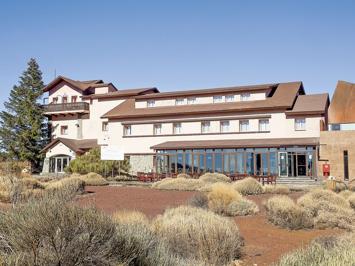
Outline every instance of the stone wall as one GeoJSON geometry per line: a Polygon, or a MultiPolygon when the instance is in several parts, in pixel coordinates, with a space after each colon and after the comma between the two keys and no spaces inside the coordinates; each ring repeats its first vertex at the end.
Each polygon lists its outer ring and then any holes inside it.
{"type": "Polygon", "coordinates": [[[154,163],[153,155],[130,155],[130,160],[131,172],[134,174],[136,174],[136,172],[148,172],[155,171],[153,161],[154,163]]]}
{"type": "Polygon", "coordinates": [[[330,175],[340,179],[344,179],[344,157],[343,153],[346,149],[348,152],[349,176],[349,180],[355,179],[355,131],[322,131],[320,135],[319,162],[318,169],[321,176],[323,172],[322,170],[322,166],[325,162],[330,164],[330,175]]]}

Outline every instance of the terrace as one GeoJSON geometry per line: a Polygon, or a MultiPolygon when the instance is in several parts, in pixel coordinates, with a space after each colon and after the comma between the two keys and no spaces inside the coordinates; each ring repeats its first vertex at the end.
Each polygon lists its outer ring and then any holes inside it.
{"type": "Polygon", "coordinates": [[[72,103],[62,103],[56,104],[50,103],[52,104],[43,105],[45,115],[46,114],[53,114],[72,113],[89,113],[89,103],[83,102],[74,102],[72,103]]]}

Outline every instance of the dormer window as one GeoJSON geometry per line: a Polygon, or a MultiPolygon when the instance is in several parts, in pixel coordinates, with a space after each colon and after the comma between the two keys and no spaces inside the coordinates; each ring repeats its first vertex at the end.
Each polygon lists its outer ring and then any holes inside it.
{"type": "Polygon", "coordinates": [[[155,106],[155,101],[153,100],[148,100],[147,103],[147,107],[150,107],[148,108],[153,107],[155,106]]]}
{"type": "Polygon", "coordinates": [[[185,99],[183,98],[179,98],[175,100],[175,105],[184,105],[185,99]]]}
{"type": "Polygon", "coordinates": [[[225,98],[225,102],[233,102],[235,98],[235,96],[233,95],[226,95],[225,98]]]}
{"type": "Polygon", "coordinates": [[[196,102],[196,97],[189,97],[187,100],[187,104],[195,104],[196,102]]]}
{"type": "Polygon", "coordinates": [[[213,103],[219,103],[223,102],[223,96],[213,96],[213,103]]]}
{"type": "Polygon", "coordinates": [[[250,100],[250,93],[242,93],[240,96],[240,100],[242,101],[246,101],[250,100]]]}

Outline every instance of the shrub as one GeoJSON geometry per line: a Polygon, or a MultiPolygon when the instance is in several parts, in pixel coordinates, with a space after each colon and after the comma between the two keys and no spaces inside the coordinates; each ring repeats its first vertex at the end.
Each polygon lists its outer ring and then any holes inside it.
{"type": "Polygon", "coordinates": [[[267,213],[267,217],[270,222],[276,225],[284,228],[295,229],[309,228],[313,225],[310,217],[307,212],[306,212],[301,208],[295,204],[293,200],[287,196],[276,196],[272,197],[266,201],[265,206],[267,213]]]}
{"type": "Polygon", "coordinates": [[[255,214],[260,211],[258,207],[253,201],[243,198],[241,200],[232,202],[227,206],[226,213],[231,216],[243,216],[255,214]]]}
{"type": "Polygon", "coordinates": [[[240,236],[239,231],[235,223],[227,218],[222,217],[209,211],[198,208],[185,206],[181,206],[176,208],[166,210],[164,214],[157,217],[153,223],[153,227],[158,236],[167,241],[170,249],[175,253],[186,259],[194,259],[202,261],[206,264],[219,265],[224,265],[239,257],[241,253],[242,240],[240,236]]]}
{"type": "Polygon", "coordinates": [[[242,198],[242,196],[230,186],[229,186],[225,184],[219,183],[213,185],[211,190],[212,191],[208,193],[208,208],[218,214],[227,215],[231,215],[231,213],[229,213],[229,205],[233,202],[239,202],[242,198]]]}
{"type": "Polygon", "coordinates": [[[353,193],[348,199],[348,201],[352,209],[353,208],[355,211],[355,193],[353,193]]]}
{"type": "Polygon", "coordinates": [[[308,266],[331,265],[335,265],[350,266],[354,265],[355,257],[355,251],[354,247],[355,243],[355,238],[354,234],[348,236],[332,237],[325,237],[316,239],[312,241],[310,245],[304,248],[299,249],[289,254],[283,255],[277,266],[302,266],[306,265],[308,266]]]}
{"type": "Polygon", "coordinates": [[[243,195],[254,195],[263,193],[263,189],[261,184],[255,179],[251,177],[250,177],[234,182],[233,185],[234,189],[236,190],[243,195]]]}
{"type": "Polygon", "coordinates": [[[70,177],[68,178],[64,178],[59,180],[55,180],[47,183],[46,185],[45,183],[45,187],[47,191],[55,191],[53,192],[63,191],[74,194],[79,194],[84,193],[85,189],[85,183],[80,178],[74,177],[70,177]]]}
{"type": "Polygon", "coordinates": [[[353,210],[351,210],[349,202],[342,197],[338,195],[334,192],[328,190],[316,189],[306,194],[298,199],[298,204],[304,208],[311,217],[313,217],[315,227],[320,228],[337,227],[345,229],[352,229],[355,218],[355,214],[353,210]]]}
{"type": "Polygon", "coordinates": [[[116,175],[119,174],[119,170],[122,172],[128,172],[130,168],[129,162],[128,160],[120,161],[102,161],[100,158],[100,148],[94,148],[89,151],[83,155],[77,157],[71,161],[65,170],[70,173],[89,174],[87,173],[93,172],[97,173],[103,176],[112,175],[112,174],[116,175]]]}
{"type": "Polygon", "coordinates": [[[231,181],[231,179],[225,175],[220,173],[206,173],[201,176],[198,178],[202,181],[206,183],[212,183],[223,182],[230,183],[231,181]]]}
{"type": "Polygon", "coordinates": [[[349,190],[343,190],[345,191],[341,191],[338,195],[344,198],[344,199],[348,199],[352,194],[355,194],[355,193],[349,190]]]}
{"type": "Polygon", "coordinates": [[[177,175],[177,178],[191,178],[191,176],[187,174],[183,173],[181,173],[177,175]]]}
{"type": "Polygon", "coordinates": [[[355,192],[355,179],[353,179],[349,181],[348,186],[348,190],[355,192]]]}
{"type": "Polygon", "coordinates": [[[117,211],[119,212],[115,212],[112,216],[113,220],[118,223],[131,224],[135,224],[140,223],[149,225],[149,220],[146,215],[141,212],[137,211],[117,211]]]}
{"type": "Polygon", "coordinates": [[[101,186],[108,185],[109,183],[108,181],[99,174],[93,172],[87,173],[89,174],[79,176],[79,178],[85,182],[85,185],[90,186],[101,186]]]}
{"type": "Polygon", "coordinates": [[[20,206],[0,215],[0,233],[8,249],[2,247],[1,254],[8,265],[106,265],[115,263],[118,250],[117,245],[117,239],[114,223],[104,215],[94,209],[84,209],[72,205],[66,204],[53,194],[51,197],[47,196],[20,206]]]}
{"type": "Polygon", "coordinates": [[[270,194],[283,194],[285,195],[290,193],[290,190],[288,186],[284,185],[264,185],[263,188],[263,193],[270,194]]]}
{"type": "Polygon", "coordinates": [[[202,186],[202,182],[198,179],[175,178],[174,178],[166,178],[162,180],[154,183],[152,185],[153,188],[167,190],[176,190],[193,191],[197,190],[202,186]]]}
{"type": "Polygon", "coordinates": [[[38,180],[36,178],[30,177],[25,177],[27,178],[22,178],[21,181],[24,186],[28,189],[44,189],[44,185],[38,180]]]}
{"type": "Polygon", "coordinates": [[[197,193],[199,194],[195,194],[192,198],[189,199],[188,204],[191,206],[200,208],[204,209],[208,209],[208,198],[205,193],[197,193]]]}

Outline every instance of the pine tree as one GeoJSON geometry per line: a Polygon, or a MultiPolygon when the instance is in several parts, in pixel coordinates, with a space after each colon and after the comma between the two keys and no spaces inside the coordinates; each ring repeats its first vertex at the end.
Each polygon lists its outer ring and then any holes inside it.
{"type": "Polygon", "coordinates": [[[42,157],[40,151],[47,142],[47,135],[44,115],[40,103],[39,103],[44,85],[42,79],[42,73],[35,59],[31,58],[26,69],[20,78],[18,85],[15,85],[11,91],[8,101],[4,103],[5,111],[0,112],[0,148],[5,152],[8,159],[26,161],[31,162],[32,167],[38,167],[42,157]]]}

